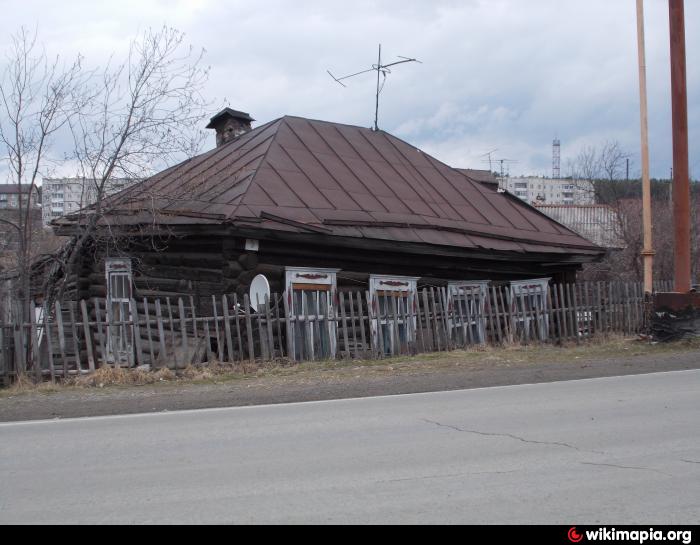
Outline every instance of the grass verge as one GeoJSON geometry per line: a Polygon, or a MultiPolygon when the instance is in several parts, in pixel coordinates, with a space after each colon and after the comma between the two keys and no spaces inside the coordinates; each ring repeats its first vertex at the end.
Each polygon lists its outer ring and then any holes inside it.
{"type": "Polygon", "coordinates": [[[638,339],[618,336],[601,339],[592,339],[562,346],[538,345],[477,346],[467,349],[388,358],[377,360],[331,360],[296,364],[283,358],[277,361],[236,364],[215,363],[175,370],[165,368],[152,370],[103,367],[91,374],[75,377],[56,383],[35,383],[32,376],[22,376],[11,386],[0,390],[0,398],[28,393],[41,393],[48,394],[68,389],[82,389],[192,383],[215,383],[269,377],[296,377],[302,379],[338,380],[347,377],[386,375],[401,373],[424,373],[438,370],[520,366],[531,364],[560,362],[564,365],[589,361],[700,350],[700,339],[652,344],[638,339]]]}

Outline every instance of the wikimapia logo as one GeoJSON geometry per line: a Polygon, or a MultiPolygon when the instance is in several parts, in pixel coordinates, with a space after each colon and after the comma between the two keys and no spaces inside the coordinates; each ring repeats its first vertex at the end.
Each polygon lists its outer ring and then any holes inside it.
{"type": "Polygon", "coordinates": [[[585,537],[587,541],[612,541],[633,542],[641,544],[650,541],[679,541],[685,545],[692,543],[692,532],[689,530],[670,530],[666,531],[650,528],[647,530],[621,530],[614,528],[609,529],[605,527],[601,527],[595,530],[588,530],[579,532],[574,525],[568,530],[567,535],[570,542],[575,543],[581,542],[585,537]]]}

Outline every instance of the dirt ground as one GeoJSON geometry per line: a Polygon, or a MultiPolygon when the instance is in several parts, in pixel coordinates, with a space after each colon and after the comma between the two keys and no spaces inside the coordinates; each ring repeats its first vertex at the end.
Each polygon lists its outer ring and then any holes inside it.
{"type": "Polygon", "coordinates": [[[555,381],[700,368],[700,341],[652,345],[632,339],[615,340],[562,347],[521,347],[466,350],[374,361],[320,362],[289,366],[270,365],[248,370],[220,368],[217,373],[201,372],[193,373],[190,378],[148,374],[142,384],[111,384],[108,374],[71,386],[49,384],[0,390],[0,421],[47,419],[280,403],[397,394],[555,381]]]}

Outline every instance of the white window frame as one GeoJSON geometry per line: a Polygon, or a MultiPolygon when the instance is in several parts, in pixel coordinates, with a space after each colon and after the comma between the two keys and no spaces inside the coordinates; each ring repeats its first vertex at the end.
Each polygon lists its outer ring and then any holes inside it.
{"type": "Polygon", "coordinates": [[[291,358],[302,359],[306,356],[313,360],[335,358],[337,349],[337,323],[334,319],[337,299],[337,273],[339,269],[304,267],[285,267],[285,296],[288,308],[287,334],[288,344],[288,350],[291,358]],[[300,291],[315,292],[317,310],[320,311],[321,294],[325,294],[326,309],[324,313],[312,315],[313,320],[307,322],[305,318],[308,314],[306,306],[306,298],[302,296],[302,309],[295,307],[296,301],[295,293],[300,291]],[[317,354],[316,348],[323,332],[328,335],[328,353],[317,354]],[[305,346],[297,346],[298,340],[302,340],[305,346]]]}
{"type": "Polygon", "coordinates": [[[537,278],[510,282],[509,298],[510,302],[512,331],[516,334],[525,329],[529,332],[532,320],[537,320],[537,330],[540,339],[546,339],[549,335],[549,328],[548,313],[549,309],[548,286],[551,278],[537,278]],[[537,305],[535,313],[529,312],[534,301],[537,305]],[[527,301],[525,313],[520,310],[524,301],[527,301]]]}
{"type": "Polygon", "coordinates": [[[369,275],[369,290],[373,313],[374,317],[371,322],[372,343],[376,350],[380,351],[379,339],[380,329],[382,334],[384,354],[398,354],[400,350],[400,341],[397,337],[399,326],[404,326],[406,341],[408,345],[415,342],[417,323],[416,317],[417,291],[417,282],[420,277],[412,277],[389,275],[369,275]],[[397,293],[406,291],[406,308],[409,320],[404,321],[404,313],[397,308],[397,314],[395,327],[389,327],[390,320],[385,317],[380,316],[380,298],[386,292],[397,293]],[[389,347],[385,343],[384,327],[388,328],[389,347]]]}
{"type": "Polygon", "coordinates": [[[448,289],[450,309],[454,319],[449,320],[451,330],[458,340],[465,344],[469,342],[470,337],[467,330],[471,327],[471,337],[476,344],[484,344],[486,340],[486,306],[488,299],[488,292],[489,280],[471,280],[467,281],[454,281],[448,282],[448,289]],[[460,306],[457,298],[463,298],[467,306],[460,306]]]}
{"type": "Polygon", "coordinates": [[[132,285],[133,281],[131,260],[127,258],[106,258],[105,263],[105,272],[107,289],[106,296],[106,315],[109,325],[107,331],[106,360],[118,366],[125,364],[132,367],[134,363],[133,344],[133,327],[122,323],[131,321],[133,314],[131,304],[133,296],[132,285]],[[121,293],[115,293],[115,287],[120,287],[117,291],[121,293]],[[118,325],[113,325],[115,322],[122,322],[118,325]]]}

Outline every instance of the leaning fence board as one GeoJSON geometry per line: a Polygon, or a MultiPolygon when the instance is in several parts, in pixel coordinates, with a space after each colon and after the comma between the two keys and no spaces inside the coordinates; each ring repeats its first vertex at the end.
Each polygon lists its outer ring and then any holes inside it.
{"type": "Polygon", "coordinates": [[[238,346],[238,353],[239,361],[242,362],[244,358],[243,355],[243,343],[241,331],[240,320],[240,307],[238,301],[238,296],[234,292],[233,299],[234,303],[235,319],[235,324],[237,336],[238,346]]]}
{"type": "MultiPolygon", "coordinates": [[[[150,358],[150,365],[155,365],[156,360],[151,326],[150,311],[148,302],[146,298],[144,298],[144,314],[150,358]]],[[[138,320],[135,316],[134,320],[135,324],[138,324],[138,320]]],[[[136,336],[140,337],[140,335],[136,332],[136,336]]]]}
{"type": "Polygon", "coordinates": [[[353,353],[355,358],[359,359],[358,343],[357,336],[354,305],[354,300],[353,296],[352,291],[349,291],[348,294],[350,313],[351,326],[353,346],[353,353]]]}
{"type": "Polygon", "coordinates": [[[265,314],[266,325],[267,331],[267,338],[269,350],[269,358],[273,360],[275,356],[274,341],[274,336],[272,320],[270,312],[271,307],[270,302],[269,295],[265,294],[264,302],[265,314]]]}
{"type": "Polygon", "coordinates": [[[182,360],[185,367],[190,363],[187,359],[188,343],[187,339],[186,318],[186,314],[182,298],[178,298],[178,304],[180,327],[180,332],[182,339],[182,348],[183,356],[182,360]]]}
{"type": "Polygon", "coordinates": [[[368,314],[371,349],[374,358],[380,358],[383,354],[383,350],[380,346],[380,325],[378,317],[375,313],[375,308],[370,292],[365,290],[366,306],[368,314]]]}
{"type": "Polygon", "coordinates": [[[93,298],[93,303],[95,311],[95,315],[97,331],[98,340],[100,349],[101,360],[103,364],[106,363],[105,340],[102,324],[102,320],[99,300],[97,298],[93,298]]]}
{"type": "Polygon", "coordinates": [[[249,361],[254,362],[255,361],[254,340],[253,341],[252,322],[250,312],[250,303],[247,293],[244,297],[244,307],[246,327],[247,339],[248,343],[249,361]]]}
{"type": "MultiPolygon", "coordinates": [[[[85,300],[81,300],[80,304],[81,308],[83,323],[83,328],[86,345],[89,369],[91,371],[95,371],[95,363],[93,351],[92,341],[90,333],[90,328],[87,307],[85,300]]],[[[37,351],[38,349],[38,343],[37,345],[37,351]]]]}
{"type": "MultiPolygon", "coordinates": [[[[155,308],[157,327],[159,340],[160,350],[159,359],[163,364],[167,365],[167,357],[166,342],[163,323],[161,302],[160,299],[155,299],[155,308]]],[[[152,362],[153,365],[157,362],[152,362]]]]}
{"type": "Polygon", "coordinates": [[[68,367],[66,355],[66,351],[65,334],[61,307],[60,302],[56,301],[55,304],[55,313],[57,325],[57,330],[59,343],[59,347],[64,378],[68,378],[68,367]]]}
{"type": "Polygon", "coordinates": [[[360,327],[360,332],[362,347],[362,356],[360,357],[365,357],[367,348],[365,330],[365,320],[363,311],[362,298],[361,292],[357,290],[356,294],[356,298],[358,310],[359,323],[360,327]]]}
{"type": "MultiPolygon", "coordinates": [[[[51,334],[50,322],[49,317],[45,314],[43,318],[44,335],[45,335],[47,347],[47,357],[48,361],[49,371],[51,382],[55,382],[56,377],[55,374],[55,369],[53,353],[53,344],[51,334]]],[[[0,351],[3,347],[2,340],[2,327],[0,327],[0,351]]]]}
{"type": "Polygon", "coordinates": [[[82,371],[82,368],[80,354],[80,350],[79,339],[77,331],[77,326],[75,308],[75,302],[71,301],[69,304],[69,310],[70,324],[73,342],[76,370],[79,375],[82,371]]]}
{"type": "Polygon", "coordinates": [[[32,364],[35,375],[38,381],[41,381],[42,377],[42,372],[41,367],[39,350],[38,331],[35,319],[32,319],[30,328],[29,332],[31,337],[32,364]]]}
{"type": "Polygon", "coordinates": [[[257,319],[258,332],[259,336],[259,340],[261,352],[261,356],[263,360],[267,360],[268,356],[267,343],[265,339],[265,333],[263,328],[262,317],[262,313],[260,309],[261,305],[258,292],[256,295],[256,308],[255,312],[257,319]]]}
{"type": "Polygon", "coordinates": [[[277,333],[278,345],[281,359],[285,357],[285,353],[284,346],[282,341],[283,337],[281,328],[281,324],[279,306],[279,297],[277,293],[273,295],[275,303],[274,309],[276,320],[277,333]]]}
{"type": "Polygon", "coordinates": [[[214,326],[216,337],[218,358],[219,362],[224,362],[224,345],[223,336],[220,334],[219,321],[217,309],[217,301],[216,296],[212,295],[212,307],[214,326]]]}
{"type": "Polygon", "coordinates": [[[228,299],[226,295],[222,295],[221,299],[222,303],[222,309],[227,351],[227,359],[222,361],[235,362],[234,353],[234,347],[232,337],[228,299]]]}

